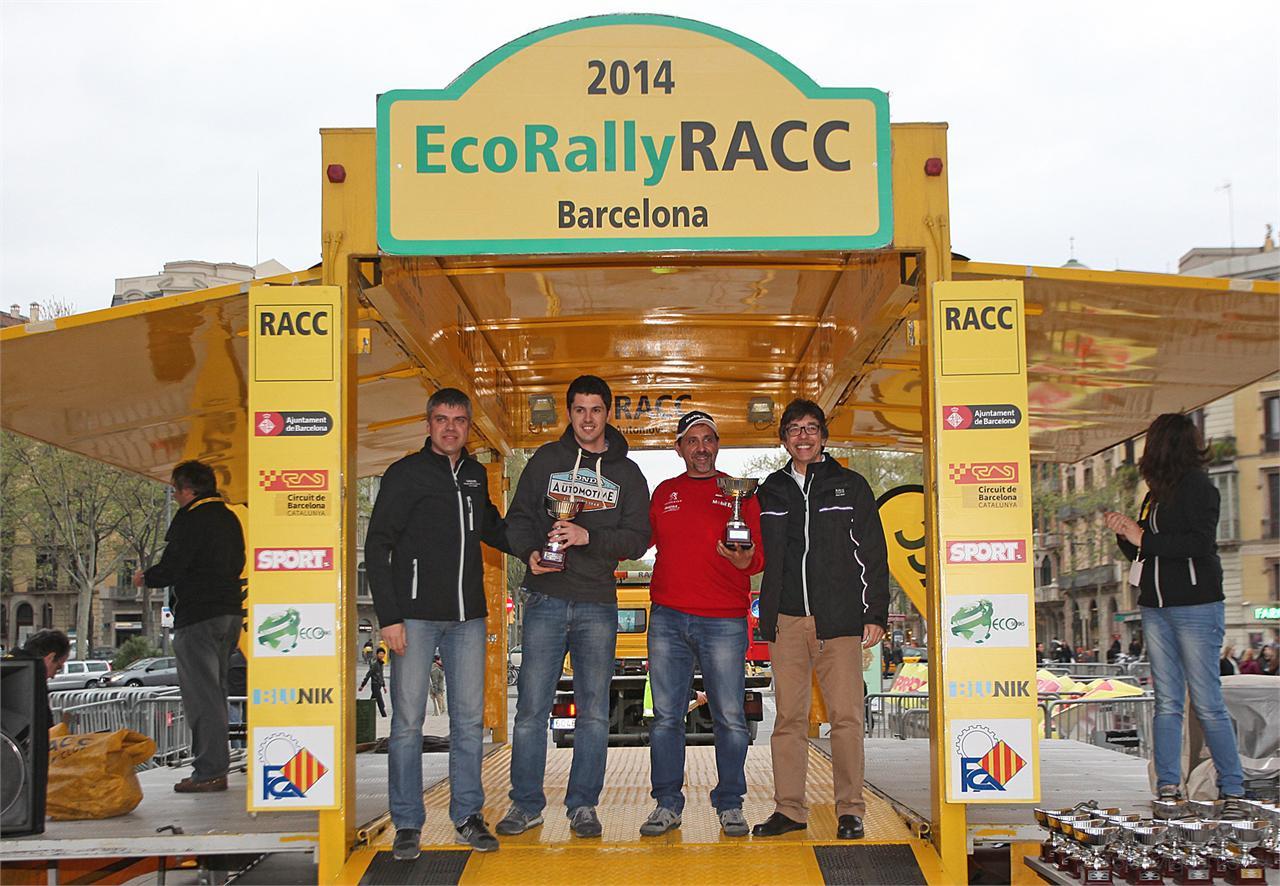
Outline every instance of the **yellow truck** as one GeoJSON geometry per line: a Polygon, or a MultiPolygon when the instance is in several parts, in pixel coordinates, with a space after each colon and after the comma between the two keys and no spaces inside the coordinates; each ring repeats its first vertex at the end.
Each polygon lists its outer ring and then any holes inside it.
{"type": "MultiPolygon", "coordinates": [[[[645,714],[645,688],[648,677],[648,656],[647,635],[650,605],[649,586],[652,570],[616,571],[618,606],[618,627],[613,678],[611,682],[609,744],[614,745],[647,745],[650,719],[645,714]]],[[[572,659],[566,655],[564,672],[558,685],[550,722],[554,744],[558,747],[572,747],[576,710],[573,693],[572,659]]],[[[763,714],[763,690],[771,680],[770,675],[747,673],[745,704],[750,739],[754,743],[763,714]]],[[[693,707],[686,717],[686,737],[689,744],[710,744],[713,740],[712,718],[707,705],[693,707]]],[[[693,686],[694,692],[702,690],[702,675],[695,672],[693,686]]]]}

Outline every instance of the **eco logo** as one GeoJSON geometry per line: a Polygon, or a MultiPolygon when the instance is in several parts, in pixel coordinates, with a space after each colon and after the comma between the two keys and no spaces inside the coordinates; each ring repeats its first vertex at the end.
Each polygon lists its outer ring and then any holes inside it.
{"type": "Polygon", "coordinates": [[[618,501],[620,489],[619,484],[598,475],[591,468],[580,468],[576,472],[570,471],[554,473],[548,478],[547,497],[563,500],[577,499],[585,502],[583,510],[587,511],[616,508],[618,501]]]}
{"type": "Polygon", "coordinates": [[[942,424],[944,430],[987,429],[1004,429],[1017,427],[1022,422],[1022,412],[1015,404],[991,404],[989,405],[964,405],[944,406],[942,424]]]}
{"type": "Polygon", "coordinates": [[[963,728],[955,738],[955,752],[958,759],[960,773],[960,793],[983,792],[1006,792],[1010,783],[1027,767],[1028,761],[994,731],[986,726],[974,724],[963,728]]]}
{"type": "Polygon", "coordinates": [[[298,604],[290,606],[261,604],[253,606],[252,623],[255,629],[254,657],[278,657],[330,656],[335,654],[336,604],[298,604]]]}
{"type": "Polygon", "coordinates": [[[329,434],[333,426],[333,419],[329,413],[321,411],[303,411],[299,412],[254,412],[254,436],[321,436],[329,434]]]}
{"type": "Polygon", "coordinates": [[[947,648],[1018,648],[1030,645],[1028,625],[1028,598],[1022,594],[993,594],[989,595],[947,595],[945,603],[949,629],[946,635],[947,648]]]}
{"type": "Polygon", "coordinates": [[[258,782],[256,794],[259,801],[274,806],[305,808],[322,808],[333,804],[333,778],[325,779],[331,770],[332,750],[332,727],[299,727],[294,729],[280,728],[254,729],[258,782]]]}

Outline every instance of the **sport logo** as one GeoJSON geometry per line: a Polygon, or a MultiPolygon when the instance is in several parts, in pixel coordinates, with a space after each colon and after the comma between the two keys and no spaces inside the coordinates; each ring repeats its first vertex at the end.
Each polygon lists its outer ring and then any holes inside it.
{"type": "Polygon", "coordinates": [[[254,412],[254,436],[326,436],[333,428],[333,419],[329,413],[321,411],[304,411],[300,412],[254,412]]]}
{"type": "Polygon", "coordinates": [[[1027,761],[992,730],[982,725],[972,725],[962,730],[956,738],[955,747],[960,766],[960,792],[1005,792],[1009,784],[1027,765],[1027,761]]]}
{"type": "Polygon", "coordinates": [[[947,543],[947,564],[955,564],[1026,563],[1026,550],[1025,539],[1010,540],[952,541],[947,543]]]}
{"type": "Polygon", "coordinates": [[[951,483],[959,485],[969,485],[999,483],[1018,483],[1018,462],[978,462],[976,463],[950,463],[948,469],[948,476],[951,483]]]}
{"type": "Polygon", "coordinates": [[[990,404],[988,405],[966,405],[944,406],[942,423],[944,430],[987,429],[1004,429],[1016,427],[1022,422],[1022,411],[1014,404],[990,404]]]}
{"type": "Polygon", "coordinates": [[[333,548],[255,548],[255,570],[260,571],[325,571],[333,569],[333,548]]]}
{"type": "Polygon", "coordinates": [[[258,749],[257,757],[261,765],[262,789],[261,800],[306,799],[308,792],[330,771],[320,759],[287,732],[276,732],[267,736],[258,749]]]}
{"type": "Polygon", "coordinates": [[[260,470],[259,486],[269,492],[280,492],[302,490],[325,490],[329,488],[328,480],[329,474],[328,470],[318,470],[280,469],[282,470],[260,470]]]}

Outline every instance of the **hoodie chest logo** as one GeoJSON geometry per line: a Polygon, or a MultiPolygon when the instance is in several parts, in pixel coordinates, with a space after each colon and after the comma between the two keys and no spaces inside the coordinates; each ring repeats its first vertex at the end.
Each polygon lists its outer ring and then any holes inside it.
{"type": "Polygon", "coordinates": [[[550,474],[546,496],[557,499],[567,500],[572,498],[585,501],[584,510],[589,511],[617,508],[620,489],[618,484],[606,478],[597,476],[593,469],[582,467],[576,473],[567,471],[550,474]]]}

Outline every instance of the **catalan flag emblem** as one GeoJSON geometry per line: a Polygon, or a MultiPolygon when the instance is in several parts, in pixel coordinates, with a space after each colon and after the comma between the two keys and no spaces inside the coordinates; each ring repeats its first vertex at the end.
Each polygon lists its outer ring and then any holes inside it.
{"type": "Polygon", "coordinates": [[[986,755],[981,758],[979,765],[997,782],[1002,786],[1007,785],[1018,772],[1025,767],[1026,761],[1008,745],[1003,740],[999,740],[986,755]]]}
{"type": "Polygon", "coordinates": [[[281,772],[303,795],[328,772],[327,768],[313,755],[306,748],[302,748],[283,766],[281,772]]]}

